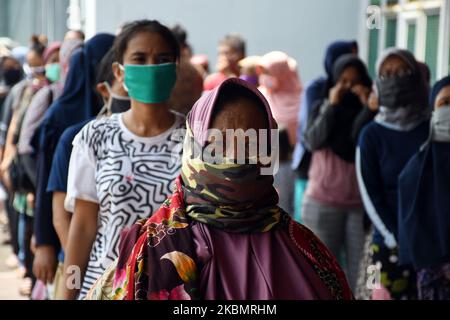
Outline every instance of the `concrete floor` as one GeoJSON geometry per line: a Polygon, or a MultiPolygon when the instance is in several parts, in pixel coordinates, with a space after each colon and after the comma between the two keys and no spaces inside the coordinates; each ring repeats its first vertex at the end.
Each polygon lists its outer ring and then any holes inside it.
{"type": "Polygon", "coordinates": [[[20,295],[19,292],[19,288],[22,283],[22,279],[18,275],[16,270],[12,270],[7,267],[5,263],[7,258],[9,257],[12,251],[10,246],[3,244],[4,240],[8,238],[7,227],[6,225],[0,224],[0,300],[27,300],[27,298],[20,295]]]}

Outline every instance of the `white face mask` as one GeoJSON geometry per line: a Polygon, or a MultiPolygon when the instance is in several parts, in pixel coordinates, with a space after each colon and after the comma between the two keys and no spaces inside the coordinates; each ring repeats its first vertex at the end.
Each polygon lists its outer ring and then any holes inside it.
{"type": "Polygon", "coordinates": [[[431,124],[432,128],[432,140],[438,142],[446,142],[450,143],[450,105],[448,106],[444,106],[437,109],[433,112],[431,124]]]}
{"type": "Polygon", "coordinates": [[[25,75],[26,79],[31,79],[33,74],[32,73],[31,67],[27,64],[29,63],[25,63],[23,66],[23,68],[25,75]]]}

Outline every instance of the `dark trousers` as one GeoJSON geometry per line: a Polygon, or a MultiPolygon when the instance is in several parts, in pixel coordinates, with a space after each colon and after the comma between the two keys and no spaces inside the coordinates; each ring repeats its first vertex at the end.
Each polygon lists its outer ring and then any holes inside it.
{"type": "Polygon", "coordinates": [[[21,157],[21,161],[27,175],[35,188],[36,188],[37,172],[37,168],[36,159],[34,158],[29,154],[19,156],[21,157]]]}
{"type": "Polygon", "coordinates": [[[23,234],[21,238],[22,242],[21,244],[24,254],[24,261],[23,261],[25,269],[25,277],[29,277],[33,279],[34,278],[33,271],[32,272],[33,267],[34,255],[31,249],[31,241],[33,233],[33,227],[34,219],[26,214],[20,214],[21,223],[23,224],[21,230],[23,234]]]}
{"type": "Polygon", "coordinates": [[[9,230],[11,242],[12,247],[14,254],[18,255],[19,251],[18,227],[19,219],[19,214],[14,208],[12,204],[14,198],[10,196],[6,202],[5,200],[5,209],[7,214],[8,220],[9,230]]]}

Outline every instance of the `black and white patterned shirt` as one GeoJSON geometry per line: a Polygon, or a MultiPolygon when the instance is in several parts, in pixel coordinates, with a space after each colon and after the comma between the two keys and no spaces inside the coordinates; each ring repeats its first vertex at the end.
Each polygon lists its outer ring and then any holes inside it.
{"type": "Polygon", "coordinates": [[[140,137],[135,135],[127,129],[122,120],[122,114],[115,114],[110,117],[89,122],[74,139],[69,171],[67,195],[65,204],[66,210],[73,212],[75,199],[80,199],[97,203],[99,207],[97,234],[91,252],[79,298],[82,299],[95,281],[118,255],[118,246],[121,231],[125,228],[131,227],[137,220],[148,217],[157,210],[164,201],[173,191],[175,178],[179,175],[181,168],[181,159],[185,120],[182,115],[176,114],[176,119],[174,124],[169,130],[155,137],[140,137]]]}

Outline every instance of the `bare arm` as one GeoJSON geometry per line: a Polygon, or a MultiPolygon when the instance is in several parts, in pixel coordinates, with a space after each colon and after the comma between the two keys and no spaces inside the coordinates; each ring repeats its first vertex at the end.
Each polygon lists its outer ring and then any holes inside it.
{"type": "Polygon", "coordinates": [[[81,287],[84,276],[89,259],[91,249],[94,242],[97,231],[97,222],[99,206],[93,202],[75,199],[75,208],[72,219],[70,224],[66,247],[64,269],[64,285],[63,299],[72,300],[76,298],[81,287]],[[74,271],[74,265],[76,269],[74,271]]]}
{"type": "Polygon", "coordinates": [[[2,171],[6,171],[10,165],[14,158],[16,153],[16,149],[14,144],[13,142],[14,134],[16,130],[18,117],[17,118],[17,113],[15,112],[12,117],[9,128],[8,129],[6,139],[6,143],[4,148],[2,161],[1,166],[2,171]]]}
{"type": "Polygon", "coordinates": [[[67,241],[72,214],[68,212],[64,209],[64,201],[66,196],[66,192],[54,192],[53,195],[52,205],[53,213],[53,224],[63,249],[65,252],[67,249],[67,241]]]}

